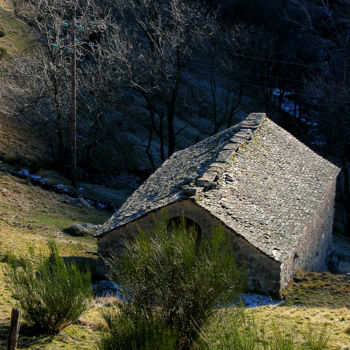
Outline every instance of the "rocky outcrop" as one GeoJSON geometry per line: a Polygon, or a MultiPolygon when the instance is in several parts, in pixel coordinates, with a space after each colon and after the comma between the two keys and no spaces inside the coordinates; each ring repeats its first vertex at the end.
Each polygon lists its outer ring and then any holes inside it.
{"type": "Polygon", "coordinates": [[[63,230],[64,232],[73,236],[92,236],[103,226],[101,225],[96,225],[88,223],[84,223],[82,224],[74,224],[68,227],[63,230]]]}

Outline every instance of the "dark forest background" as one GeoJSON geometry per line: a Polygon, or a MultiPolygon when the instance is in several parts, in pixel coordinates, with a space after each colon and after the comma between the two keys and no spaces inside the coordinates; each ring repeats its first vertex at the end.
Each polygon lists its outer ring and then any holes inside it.
{"type": "Polygon", "coordinates": [[[71,110],[71,22],[75,19],[77,62],[77,181],[100,184],[123,191],[124,197],[133,190],[167,158],[174,152],[239,122],[251,112],[266,112],[268,116],[318,153],[341,168],[337,197],[336,230],[350,235],[349,157],[350,103],[350,0],[327,1],[317,0],[210,0],[204,1],[160,0],[75,1],[67,0],[12,0],[11,5],[16,16],[36,30],[32,47],[24,52],[1,60],[1,111],[3,119],[15,117],[18,123],[27,122],[45,147],[40,157],[30,161],[19,152],[13,160],[2,151],[2,160],[31,168],[32,173],[44,168],[52,169],[65,176],[70,177],[72,128],[70,120],[71,110]]]}

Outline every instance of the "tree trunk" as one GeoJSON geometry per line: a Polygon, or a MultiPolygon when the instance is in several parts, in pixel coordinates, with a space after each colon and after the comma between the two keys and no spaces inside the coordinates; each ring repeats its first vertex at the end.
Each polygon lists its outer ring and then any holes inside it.
{"type": "Polygon", "coordinates": [[[159,133],[160,141],[160,145],[161,161],[163,162],[165,161],[164,144],[164,134],[163,129],[164,117],[164,113],[162,113],[159,115],[160,121],[160,128],[159,133]]]}
{"type": "Polygon", "coordinates": [[[73,18],[71,26],[71,42],[73,47],[71,67],[72,90],[72,94],[71,111],[70,129],[71,147],[71,178],[72,186],[76,187],[76,61],[75,28],[75,19],[73,18]]]}
{"type": "Polygon", "coordinates": [[[164,115],[163,113],[159,114],[160,122],[160,126],[158,131],[155,119],[155,109],[153,105],[150,97],[146,95],[144,95],[145,100],[146,100],[149,113],[151,119],[152,127],[155,132],[159,138],[160,142],[160,156],[163,163],[165,159],[164,146],[164,138],[163,127],[164,115]]]}
{"type": "Polygon", "coordinates": [[[175,106],[175,101],[173,98],[172,100],[168,107],[167,125],[168,129],[168,158],[174,153],[175,149],[175,137],[174,126],[175,106]]]}
{"type": "Polygon", "coordinates": [[[168,114],[167,118],[168,126],[168,158],[174,153],[175,149],[175,138],[174,123],[176,108],[176,104],[177,96],[179,91],[181,78],[181,71],[180,52],[180,48],[177,48],[177,68],[175,81],[175,85],[173,89],[172,93],[168,106],[168,114]]]}
{"type": "Polygon", "coordinates": [[[62,122],[63,124],[63,116],[61,112],[59,100],[58,94],[59,95],[58,91],[57,82],[55,78],[52,81],[52,82],[54,86],[54,90],[55,110],[56,120],[57,130],[56,130],[58,142],[58,155],[56,150],[55,158],[56,156],[59,163],[61,165],[63,161],[65,156],[64,153],[64,140],[62,122]]]}
{"type": "Polygon", "coordinates": [[[216,62],[216,46],[215,44],[213,56],[211,64],[210,75],[210,85],[213,107],[212,105],[213,120],[214,124],[213,133],[214,134],[218,131],[219,127],[217,117],[217,89],[215,72],[216,62]]]}
{"type": "Polygon", "coordinates": [[[233,116],[235,112],[238,108],[240,105],[242,100],[242,96],[243,90],[242,84],[240,84],[239,89],[239,94],[237,102],[234,105],[234,103],[232,100],[232,104],[228,118],[227,125],[227,127],[231,127],[232,125],[233,120],[233,116]]]}
{"type": "Polygon", "coordinates": [[[153,158],[151,153],[150,150],[151,145],[152,141],[153,133],[153,129],[151,128],[150,127],[149,132],[148,143],[146,149],[146,153],[148,157],[152,167],[153,172],[154,171],[156,170],[153,158]]]}

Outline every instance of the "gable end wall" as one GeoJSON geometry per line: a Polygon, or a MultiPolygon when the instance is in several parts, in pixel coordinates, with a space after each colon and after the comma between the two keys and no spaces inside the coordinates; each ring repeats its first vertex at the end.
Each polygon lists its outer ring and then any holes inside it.
{"type": "MultiPolygon", "coordinates": [[[[229,234],[236,253],[235,256],[238,266],[243,265],[247,268],[247,284],[249,290],[262,292],[271,295],[278,295],[281,289],[280,280],[280,263],[269,257],[254,247],[241,237],[228,228],[224,227],[225,231],[229,234]]],[[[159,220],[161,217],[160,209],[133,222],[118,228],[102,237],[98,241],[98,252],[100,256],[104,257],[109,255],[111,251],[121,256],[124,248],[125,241],[132,240],[137,232],[137,226],[145,230],[152,228],[154,217],[159,220]]],[[[201,228],[203,236],[209,235],[211,227],[220,224],[219,220],[212,216],[209,212],[195,204],[190,200],[184,200],[169,205],[165,207],[170,218],[183,215],[197,223],[201,228]]],[[[99,271],[103,274],[104,268],[101,257],[99,260],[99,271]]]]}

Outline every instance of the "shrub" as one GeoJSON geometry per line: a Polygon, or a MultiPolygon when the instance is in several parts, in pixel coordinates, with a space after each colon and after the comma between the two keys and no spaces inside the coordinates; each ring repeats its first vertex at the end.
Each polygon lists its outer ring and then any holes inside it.
{"type": "Polygon", "coordinates": [[[54,333],[58,332],[71,323],[77,320],[80,316],[88,307],[92,293],[90,272],[81,272],[74,263],[66,264],[63,259],[59,254],[57,247],[54,241],[49,241],[50,257],[46,257],[40,256],[38,263],[33,263],[33,259],[23,258],[19,262],[15,259],[9,259],[9,275],[12,282],[13,292],[14,297],[19,301],[20,306],[24,311],[23,316],[30,326],[34,326],[36,331],[43,333],[54,333]]]}
{"type": "Polygon", "coordinates": [[[175,348],[176,338],[176,334],[173,330],[164,327],[154,319],[133,318],[122,312],[121,313],[105,312],[104,311],[103,316],[108,326],[108,332],[103,334],[100,343],[100,348],[104,350],[172,350],[175,348]]]}
{"type": "Polygon", "coordinates": [[[1,27],[0,29],[0,38],[4,37],[5,36],[5,32],[1,27]]]}
{"type": "Polygon", "coordinates": [[[213,229],[209,237],[197,240],[197,233],[193,227],[188,227],[184,219],[177,226],[173,225],[169,230],[169,222],[165,216],[161,222],[155,222],[153,229],[149,232],[139,231],[138,235],[134,242],[127,244],[122,258],[113,257],[108,261],[110,268],[110,278],[117,280],[120,286],[122,296],[127,301],[124,312],[134,317],[157,318],[162,325],[176,330],[178,335],[177,348],[184,349],[189,349],[197,337],[201,328],[213,313],[214,308],[225,304],[233,299],[242,289],[244,276],[236,267],[233,248],[228,237],[219,226],[213,229]]]}

